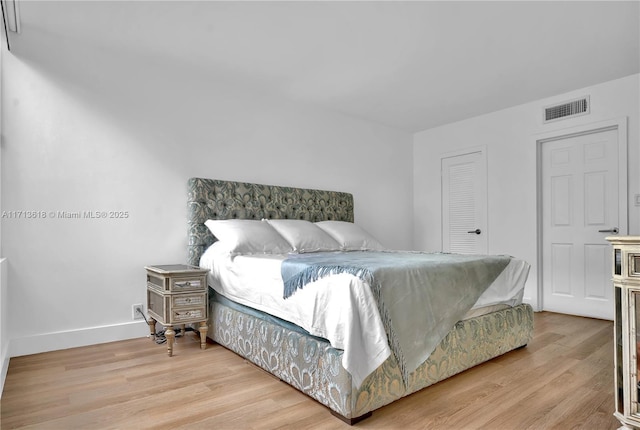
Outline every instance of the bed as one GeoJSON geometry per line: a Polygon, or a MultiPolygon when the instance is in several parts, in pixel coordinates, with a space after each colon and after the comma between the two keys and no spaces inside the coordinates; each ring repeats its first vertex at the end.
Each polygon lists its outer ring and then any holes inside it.
{"type": "MultiPolygon", "coordinates": [[[[472,310],[454,324],[425,360],[408,369],[403,356],[397,356],[392,344],[390,354],[373,370],[362,375],[345,369],[345,349],[334,347],[326,337],[314,335],[298,325],[263,310],[272,308],[256,306],[210,288],[208,337],[243,357],[326,406],[339,418],[351,424],[367,417],[376,409],[483,362],[526,345],[533,336],[533,311],[529,305],[521,303],[522,293],[516,300],[472,310]]],[[[354,223],[353,198],[350,193],[236,182],[202,178],[191,178],[188,183],[188,264],[207,266],[206,257],[217,240],[205,224],[209,220],[304,220],[314,223],[326,221],[354,223]]],[[[528,270],[527,264],[515,276],[507,277],[505,282],[524,283],[528,270]]]]}

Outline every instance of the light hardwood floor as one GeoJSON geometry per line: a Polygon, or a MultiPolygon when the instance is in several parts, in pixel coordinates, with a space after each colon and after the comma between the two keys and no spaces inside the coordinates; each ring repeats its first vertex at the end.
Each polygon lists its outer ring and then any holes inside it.
{"type": "MultiPolygon", "coordinates": [[[[186,337],[177,339],[173,357],[167,357],[166,348],[145,338],[19,357],[11,359],[1,403],[1,429],[41,429],[257,429],[296,428],[346,429],[350,427],[331,415],[328,409],[220,346],[211,344],[202,352],[197,336],[190,332],[186,337]]],[[[598,430],[617,429],[618,423],[613,417],[613,347],[612,322],[544,312],[535,314],[535,339],[526,347],[497,358],[375,411],[372,417],[352,427],[364,429],[579,429],[598,430]]]]}

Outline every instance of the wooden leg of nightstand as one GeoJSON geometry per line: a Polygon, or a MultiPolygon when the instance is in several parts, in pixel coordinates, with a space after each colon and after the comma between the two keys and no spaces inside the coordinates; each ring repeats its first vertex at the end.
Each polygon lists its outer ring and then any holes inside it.
{"type": "Polygon", "coordinates": [[[175,338],[175,332],[173,329],[173,327],[169,326],[165,331],[165,336],[167,340],[167,344],[168,354],[171,358],[173,351],[173,346],[175,338]]]}
{"type": "Polygon", "coordinates": [[[150,335],[153,339],[155,336],[156,322],[153,318],[149,318],[148,322],[150,333],[150,335]]]}
{"type": "Polygon", "coordinates": [[[201,345],[202,350],[206,349],[206,338],[208,330],[207,321],[202,321],[204,322],[200,322],[199,329],[201,345]]]}

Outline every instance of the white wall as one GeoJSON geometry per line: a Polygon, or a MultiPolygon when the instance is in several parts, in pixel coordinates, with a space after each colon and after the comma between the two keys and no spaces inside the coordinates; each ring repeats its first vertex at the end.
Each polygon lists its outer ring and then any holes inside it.
{"type": "Polygon", "coordinates": [[[525,291],[526,300],[531,302],[537,289],[536,184],[536,135],[547,132],[605,120],[628,117],[629,234],[640,234],[640,207],[634,206],[634,195],[640,193],[640,139],[639,126],[640,74],[604,83],[554,97],[526,104],[417,133],[414,137],[414,246],[417,250],[441,250],[441,216],[440,155],[453,151],[486,144],[488,155],[488,253],[508,254],[523,258],[533,265],[525,291]],[[542,110],[544,106],[573,99],[590,94],[591,114],[542,125],[542,110]]]}
{"type": "Polygon", "coordinates": [[[144,323],[131,321],[131,304],[145,302],[144,265],[183,262],[186,258],[186,181],[194,176],[346,191],[354,193],[356,221],[387,245],[398,248],[410,248],[412,192],[411,135],[377,125],[277,99],[240,81],[234,83],[186,64],[167,64],[148,55],[110,51],[105,47],[85,45],[81,40],[58,40],[35,29],[20,36],[5,57],[2,72],[5,83],[3,98],[2,208],[6,211],[43,211],[47,218],[25,219],[2,219],[2,253],[7,259],[11,301],[10,320],[12,356],[144,335],[148,332],[144,323]],[[127,219],[61,219],[49,213],[60,211],[128,211],[127,219]]]}
{"type": "MultiPolygon", "coordinates": [[[[2,257],[1,251],[2,237],[0,227],[0,398],[1,398],[9,363],[8,315],[8,299],[7,268],[6,259],[2,257]]],[[[3,136],[2,119],[2,90],[3,86],[2,82],[2,61],[6,48],[6,41],[4,32],[0,32],[0,214],[2,213],[1,194],[1,161],[3,136]]]]}

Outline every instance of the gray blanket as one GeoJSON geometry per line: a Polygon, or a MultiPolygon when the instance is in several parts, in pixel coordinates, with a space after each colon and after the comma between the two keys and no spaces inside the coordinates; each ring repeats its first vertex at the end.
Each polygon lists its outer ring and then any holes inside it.
{"type": "Polygon", "coordinates": [[[399,364],[406,382],[409,374],[425,361],[450,330],[471,308],[478,299],[510,262],[512,257],[408,252],[331,252],[290,255],[282,264],[282,276],[284,283],[284,298],[289,297],[307,284],[332,274],[348,273],[358,277],[369,285],[377,301],[377,307],[386,330],[390,346],[399,364]]]}

